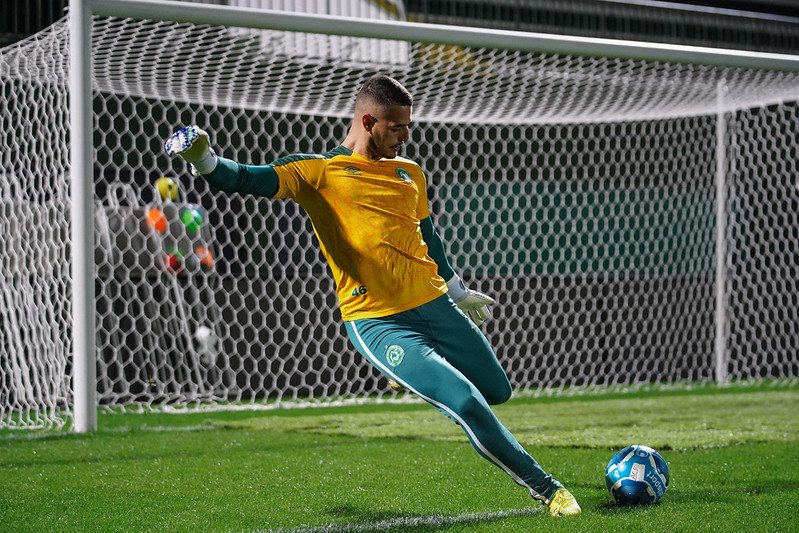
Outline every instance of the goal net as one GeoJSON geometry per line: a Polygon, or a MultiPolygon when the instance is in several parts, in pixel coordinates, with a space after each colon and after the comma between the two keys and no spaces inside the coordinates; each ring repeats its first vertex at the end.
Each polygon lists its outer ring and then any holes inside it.
{"type": "MultiPolygon", "coordinates": [[[[595,57],[141,20],[94,17],[92,45],[97,393],[101,406],[171,407],[277,405],[396,397],[346,340],[330,276],[303,210],[290,202],[219,193],[163,154],[163,140],[178,126],[195,123],[209,131],[218,155],[260,165],[292,152],[321,153],[337,145],[347,132],[355,92],[368,77],[380,71],[398,78],[415,96],[413,136],[405,154],[427,171],[432,214],[452,264],[470,286],[493,296],[498,302],[484,329],[517,391],[538,392],[604,387],[758,379],[795,380],[799,372],[799,81],[795,73],[601,57],[595,57]],[[162,201],[154,185],[164,175],[180,184],[177,200],[162,201]]],[[[72,401],[68,80],[68,30],[63,21],[0,54],[0,427],[69,427],[72,401]]]]}

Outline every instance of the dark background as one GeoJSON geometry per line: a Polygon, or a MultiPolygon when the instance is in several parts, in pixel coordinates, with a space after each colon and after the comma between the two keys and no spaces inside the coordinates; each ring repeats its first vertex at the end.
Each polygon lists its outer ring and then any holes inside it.
{"type": "MultiPolygon", "coordinates": [[[[799,2],[789,0],[674,2],[650,2],[599,0],[569,0],[554,2],[543,0],[511,0],[489,1],[463,0],[404,0],[404,8],[409,21],[495,27],[519,30],[631,39],[791,53],[799,49],[799,2]]],[[[51,24],[63,16],[69,0],[0,0],[0,46],[11,44],[51,24]]],[[[227,4],[223,0],[204,3],[227,4]]]]}

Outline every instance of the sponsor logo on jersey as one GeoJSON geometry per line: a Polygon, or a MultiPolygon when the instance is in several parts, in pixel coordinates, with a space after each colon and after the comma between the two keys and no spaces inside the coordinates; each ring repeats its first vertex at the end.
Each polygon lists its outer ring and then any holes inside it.
{"type": "Polygon", "coordinates": [[[389,364],[394,367],[398,366],[402,361],[404,357],[404,349],[400,346],[396,345],[392,345],[387,348],[386,355],[386,359],[389,364]]]}
{"type": "Polygon", "coordinates": [[[399,167],[401,168],[397,168],[396,173],[398,177],[404,181],[409,182],[413,181],[408,171],[403,168],[399,167]]]}
{"type": "Polygon", "coordinates": [[[353,175],[360,175],[361,170],[357,167],[350,165],[351,166],[344,167],[342,170],[348,174],[353,175]]]}

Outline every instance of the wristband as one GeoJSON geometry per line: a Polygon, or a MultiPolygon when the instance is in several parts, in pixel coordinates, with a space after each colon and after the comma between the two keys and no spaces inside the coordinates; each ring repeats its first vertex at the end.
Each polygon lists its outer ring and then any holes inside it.
{"type": "Polygon", "coordinates": [[[196,169],[199,174],[209,174],[215,169],[218,164],[218,158],[212,149],[209,149],[208,153],[200,160],[192,163],[196,169]]]}
{"type": "Polygon", "coordinates": [[[455,273],[452,278],[446,282],[448,287],[448,291],[451,298],[456,303],[466,298],[469,294],[461,278],[455,273]]]}

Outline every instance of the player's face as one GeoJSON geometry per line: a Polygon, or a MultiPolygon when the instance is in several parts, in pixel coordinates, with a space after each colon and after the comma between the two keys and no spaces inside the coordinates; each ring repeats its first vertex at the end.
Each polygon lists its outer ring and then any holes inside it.
{"type": "Polygon", "coordinates": [[[388,107],[381,107],[377,113],[379,116],[370,115],[371,121],[369,149],[373,157],[390,159],[395,158],[400,152],[403,146],[408,140],[410,135],[409,131],[412,108],[408,106],[390,106],[388,107]]]}

